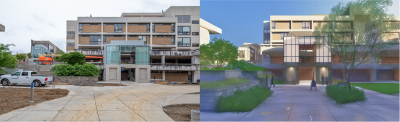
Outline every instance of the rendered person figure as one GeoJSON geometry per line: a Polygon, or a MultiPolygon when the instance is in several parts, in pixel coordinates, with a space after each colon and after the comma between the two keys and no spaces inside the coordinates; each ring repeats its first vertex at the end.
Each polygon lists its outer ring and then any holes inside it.
{"type": "Polygon", "coordinates": [[[292,81],[292,85],[295,85],[295,76],[293,74],[292,81]]]}
{"type": "Polygon", "coordinates": [[[311,84],[310,90],[312,90],[312,87],[316,87],[317,89],[316,84],[316,82],[313,77],[311,84]]]}
{"type": "Polygon", "coordinates": [[[324,85],[324,78],[323,73],[321,77],[322,85],[324,85]]]}
{"type": "Polygon", "coordinates": [[[274,79],[272,74],[271,81],[271,86],[270,86],[271,88],[273,84],[274,88],[275,86],[273,82],[274,79]]]}

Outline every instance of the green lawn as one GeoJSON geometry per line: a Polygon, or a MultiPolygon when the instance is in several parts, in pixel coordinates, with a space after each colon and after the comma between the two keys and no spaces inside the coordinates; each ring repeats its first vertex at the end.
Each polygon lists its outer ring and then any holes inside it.
{"type": "Polygon", "coordinates": [[[351,83],[351,85],[360,87],[366,89],[367,89],[378,92],[385,94],[390,94],[399,93],[399,84],[397,83],[351,83]]]}
{"type": "Polygon", "coordinates": [[[230,79],[223,80],[212,82],[205,82],[203,81],[200,83],[200,87],[220,87],[230,85],[242,83],[245,83],[249,81],[249,79],[241,78],[228,78],[230,79]]]}
{"type": "Polygon", "coordinates": [[[233,95],[225,97],[221,97],[218,99],[217,110],[221,112],[241,112],[250,111],[252,110],[260,104],[268,97],[274,92],[265,87],[255,86],[246,91],[236,91],[233,95]]]}

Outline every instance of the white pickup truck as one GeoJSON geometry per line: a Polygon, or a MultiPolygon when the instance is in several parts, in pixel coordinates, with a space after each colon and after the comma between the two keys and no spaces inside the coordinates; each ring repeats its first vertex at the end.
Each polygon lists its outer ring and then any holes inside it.
{"type": "Polygon", "coordinates": [[[0,80],[2,85],[5,86],[12,84],[29,85],[33,82],[35,87],[44,86],[47,84],[51,84],[52,82],[52,76],[43,76],[39,75],[35,72],[31,71],[17,71],[12,74],[4,75],[0,76],[0,80]]]}

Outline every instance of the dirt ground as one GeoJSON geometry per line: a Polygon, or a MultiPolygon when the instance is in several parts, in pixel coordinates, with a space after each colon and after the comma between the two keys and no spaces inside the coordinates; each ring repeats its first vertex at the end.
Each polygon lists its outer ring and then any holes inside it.
{"type": "Polygon", "coordinates": [[[162,107],[165,109],[164,111],[169,117],[175,121],[190,121],[191,119],[191,110],[198,110],[200,109],[200,105],[198,104],[183,104],[181,105],[172,105],[162,107]]]}
{"type": "Polygon", "coordinates": [[[6,88],[2,87],[4,88],[0,88],[0,115],[7,113],[14,110],[32,105],[33,105],[46,101],[54,99],[63,97],[68,95],[69,91],[64,89],[54,89],[56,90],[48,89],[34,89],[34,103],[29,103],[30,99],[31,89],[29,88],[6,88]]]}
{"type": "Polygon", "coordinates": [[[194,92],[192,93],[185,93],[188,94],[200,94],[200,92],[194,92]]]}

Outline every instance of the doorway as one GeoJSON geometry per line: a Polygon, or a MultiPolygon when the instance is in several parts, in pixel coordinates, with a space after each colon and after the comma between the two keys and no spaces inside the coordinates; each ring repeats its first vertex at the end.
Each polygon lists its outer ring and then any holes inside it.
{"type": "Polygon", "coordinates": [[[310,84],[312,80],[314,75],[313,74],[315,70],[314,71],[314,67],[299,67],[299,85],[308,85],[310,84]]]}

